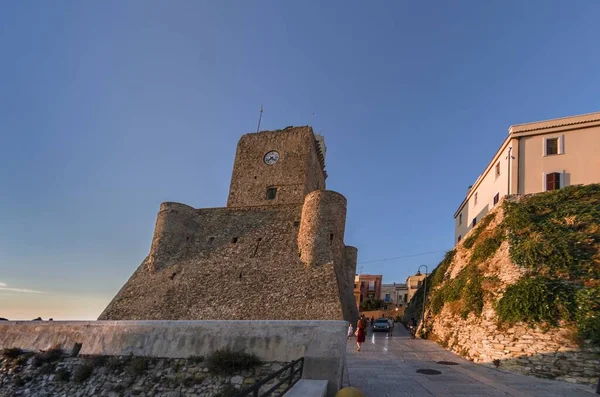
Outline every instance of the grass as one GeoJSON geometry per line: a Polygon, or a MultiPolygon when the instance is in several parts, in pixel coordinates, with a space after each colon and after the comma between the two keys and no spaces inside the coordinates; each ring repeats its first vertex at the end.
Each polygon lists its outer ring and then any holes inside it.
{"type": "Polygon", "coordinates": [[[247,353],[243,351],[235,351],[228,348],[219,349],[210,354],[208,358],[209,367],[212,373],[219,375],[229,375],[246,370],[250,370],[261,364],[260,360],[256,355],[247,353]]]}
{"type": "Polygon", "coordinates": [[[63,356],[63,351],[60,347],[56,347],[46,351],[35,354],[33,364],[36,367],[40,367],[47,363],[54,362],[60,360],[63,356]]]}

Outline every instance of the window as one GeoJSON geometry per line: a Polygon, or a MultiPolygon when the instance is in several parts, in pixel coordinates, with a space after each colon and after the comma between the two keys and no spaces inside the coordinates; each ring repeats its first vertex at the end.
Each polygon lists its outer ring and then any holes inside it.
{"type": "Polygon", "coordinates": [[[391,300],[390,294],[386,294],[385,297],[384,301],[386,302],[390,302],[391,300]]]}
{"type": "Polygon", "coordinates": [[[404,302],[407,302],[408,298],[408,294],[404,294],[404,302]]]}
{"type": "Polygon", "coordinates": [[[236,244],[238,240],[238,237],[233,237],[231,241],[232,244],[236,244]]]}
{"type": "Polygon", "coordinates": [[[268,200],[273,200],[276,198],[277,192],[277,188],[273,187],[269,187],[267,190],[266,196],[268,200]]]}
{"type": "Polygon", "coordinates": [[[499,201],[499,193],[498,193],[494,196],[493,201],[493,205],[496,205],[499,201]]]}
{"type": "Polygon", "coordinates": [[[417,288],[420,288],[422,284],[422,281],[418,281],[417,284],[417,288]]]}
{"type": "Polygon", "coordinates": [[[473,218],[472,225],[473,228],[475,226],[477,222],[477,218],[475,218],[477,217],[473,218]]]}
{"type": "Polygon", "coordinates": [[[462,237],[460,234],[457,239],[457,242],[460,242],[462,237]]]}
{"type": "Polygon", "coordinates": [[[495,175],[497,179],[499,177],[501,173],[500,166],[500,162],[498,162],[495,167],[495,175]]]}
{"type": "Polygon", "coordinates": [[[476,192],[474,196],[474,205],[477,205],[478,199],[478,193],[476,192]]]}
{"type": "Polygon", "coordinates": [[[369,281],[369,287],[368,285],[369,290],[374,290],[375,288],[375,281],[369,281]]]}
{"type": "Polygon", "coordinates": [[[548,155],[554,155],[559,154],[559,138],[549,138],[545,140],[546,150],[545,154],[548,155]]]}
{"type": "Polygon", "coordinates": [[[363,295],[360,295],[360,303],[364,302],[363,301],[363,295]]]}
{"type": "Polygon", "coordinates": [[[361,288],[364,287],[364,282],[361,282],[361,288]]]}
{"type": "Polygon", "coordinates": [[[462,223],[462,213],[460,213],[459,216],[459,225],[463,224],[462,223]]]}
{"type": "Polygon", "coordinates": [[[554,172],[556,173],[552,173],[546,174],[546,189],[547,191],[559,189],[560,187],[560,173],[554,172]]]}

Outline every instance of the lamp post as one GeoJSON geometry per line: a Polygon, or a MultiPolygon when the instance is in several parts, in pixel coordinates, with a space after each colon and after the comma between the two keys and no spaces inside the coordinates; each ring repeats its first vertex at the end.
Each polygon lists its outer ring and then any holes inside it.
{"type": "Polygon", "coordinates": [[[420,269],[421,267],[425,267],[425,274],[424,283],[423,304],[422,321],[421,326],[423,330],[424,324],[425,314],[426,294],[426,285],[428,270],[426,265],[422,265],[418,268],[418,272],[416,273],[420,274],[420,269]]]}

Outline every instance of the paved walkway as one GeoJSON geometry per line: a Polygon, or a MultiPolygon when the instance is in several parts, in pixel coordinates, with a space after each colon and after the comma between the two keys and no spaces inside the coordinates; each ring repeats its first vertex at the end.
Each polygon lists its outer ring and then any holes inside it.
{"type": "Polygon", "coordinates": [[[384,333],[369,333],[361,351],[356,351],[355,339],[349,339],[347,347],[347,368],[344,375],[344,385],[358,388],[368,397],[423,397],[427,396],[452,397],[524,396],[557,397],[591,397],[596,395],[593,386],[577,385],[510,373],[482,365],[474,364],[430,341],[410,338],[405,328],[400,324],[396,324],[393,336],[389,337],[384,333]],[[417,369],[432,369],[442,372],[438,375],[425,375],[417,373],[417,369]],[[441,365],[436,361],[451,361],[460,365],[441,365]]]}

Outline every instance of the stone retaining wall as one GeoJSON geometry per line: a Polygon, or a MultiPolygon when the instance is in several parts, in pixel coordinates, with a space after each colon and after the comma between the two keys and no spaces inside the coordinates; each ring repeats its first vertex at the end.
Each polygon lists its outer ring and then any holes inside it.
{"type": "Polygon", "coordinates": [[[82,344],[80,355],[129,355],[154,357],[185,358],[192,356],[206,356],[217,349],[226,348],[255,354],[264,362],[288,362],[305,356],[304,378],[329,380],[328,394],[334,395],[341,385],[346,345],[346,334],[348,323],[344,321],[239,321],[103,321],[81,322],[0,322],[0,349],[15,347],[32,351],[46,350],[58,345],[69,351],[77,342],[82,344]]]}
{"type": "MultiPolygon", "coordinates": [[[[254,368],[245,370],[229,375],[217,375],[211,372],[210,365],[199,358],[185,359],[147,358],[143,357],[117,356],[110,357],[94,356],[71,358],[61,358],[39,364],[35,357],[25,352],[16,357],[0,357],[0,397],[17,396],[105,396],[109,397],[132,396],[182,397],[187,396],[208,397],[229,395],[236,391],[250,386],[259,380],[281,369],[286,363],[264,363],[254,368]]],[[[261,391],[267,391],[280,381],[289,379],[289,371],[285,371],[278,377],[261,387],[261,391]]],[[[280,396],[287,385],[285,382],[273,395],[280,396]]]]}
{"type": "Polygon", "coordinates": [[[570,340],[570,330],[562,328],[543,329],[520,324],[504,329],[499,329],[494,318],[494,310],[488,309],[480,320],[471,316],[466,320],[444,313],[433,320],[433,332],[440,343],[449,349],[477,363],[485,363],[519,373],[576,383],[596,383],[600,374],[600,350],[587,343],[581,346],[570,340]]]}

